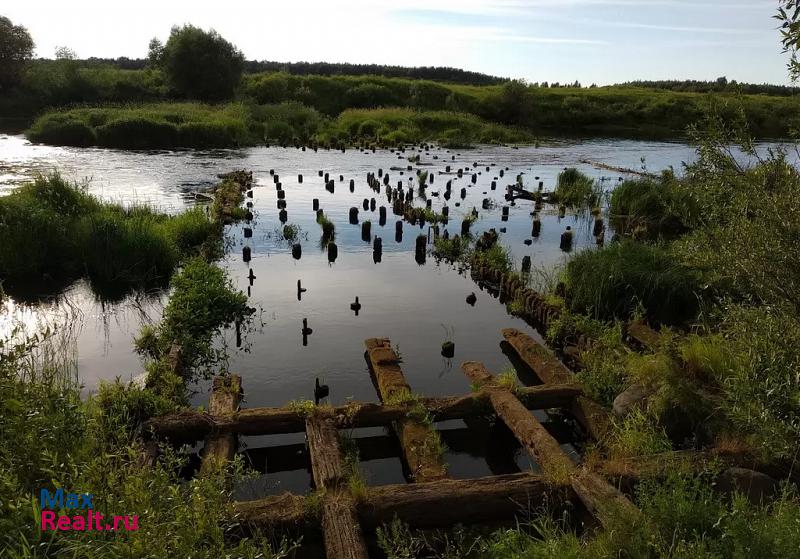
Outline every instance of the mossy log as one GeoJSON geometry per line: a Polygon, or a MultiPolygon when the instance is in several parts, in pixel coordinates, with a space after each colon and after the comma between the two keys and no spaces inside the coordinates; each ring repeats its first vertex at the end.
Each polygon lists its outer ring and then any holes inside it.
{"type": "MultiPolygon", "coordinates": [[[[552,486],[541,476],[529,472],[464,480],[444,479],[432,482],[381,486],[367,488],[365,495],[356,502],[356,513],[363,529],[373,529],[397,518],[415,528],[434,528],[449,527],[457,523],[469,524],[501,521],[529,515],[531,509],[546,501],[555,502],[575,498],[570,488],[552,486]]],[[[299,526],[313,521],[314,512],[308,505],[308,498],[286,494],[253,501],[234,503],[238,518],[244,523],[264,528],[299,526]]]]}
{"type": "MultiPolygon", "coordinates": [[[[403,457],[409,474],[415,482],[432,481],[446,477],[446,466],[442,456],[430,443],[437,434],[432,426],[406,416],[392,424],[398,437],[403,453],[403,457]]],[[[399,399],[411,397],[411,390],[405,379],[400,366],[400,358],[392,348],[389,340],[372,338],[365,341],[367,349],[367,357],[380,399],[384,403],[399,399]]]]}
{"type": "MultiPolygon", "coordinates": [[[[533,371],[543,384],[560,384],[576,382],[575,376],[555,355],[528,335],[514,328],[502,329],[503,337],[515,351],[523,362],[533,371]]],[[[610,420],[608,413],[602,406],[585,396],[579,396],[572,402],[570,411],[593,440],[601,440],[608,431],[610,420]]]]}

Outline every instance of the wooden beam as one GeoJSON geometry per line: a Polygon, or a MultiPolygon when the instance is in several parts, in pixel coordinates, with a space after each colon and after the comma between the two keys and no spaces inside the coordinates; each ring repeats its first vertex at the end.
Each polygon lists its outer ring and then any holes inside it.
{"type": "Polygon", "coordinates": [[[326,557],[333,559],[367,559],[366,545],[355,512],[355,502],[344,484],[345,478],[335,419],[329,414],[315,413],[306,418],[306,432],[313,477],[317,490],[324,490],[322,506],[322,527],[326,553],[326,557]]]}
{"type": "MultiPolygon", "coordinates": [[[[381,486],[367,488],[365,497],[356,504],[357,515],[363,528],[372,529],[398,518],[416,528],[434,528],[451,526],[458,523],[470,524],[492,522],[512,519],[516,516],[524,517],[548,495],[569,499],[573,498],[571,489],[551,486],[542,476],[527,473],[514,474],[465,480],[444,479],[432,482],[381,486]]],[[[298,526],[310,520],[312,513],[305,505],[305,498],[287,494],[254,501],[233,503],[238,517],[242,522],[264,527],[279,527],[298,526]]]]}
{"type": "Polygon", "coordinates": [[[326,494],[322,507],[322,527],[327,559],[367,559],[368,555],[366,546],[356,513],[356,503],[348,491],[334,491],[334,494],[326,494]]]}
{"type": "Polygon", "coordinates": [[[462,370],[471,381],[478,384],[490,393],[490,401],[495,412],[511,431],[533,459],[538,463],[545,475],[555,483],[568,483],[570,473],[574,470],[575,466],[571,459],[562,451],[559,444],[544,427],[522,404],[511,391],[497,384],[495,377],[479,362],[467,362],[462,365],[462,370]]]}
{"type": "Polygon", "coordinates": [[[332,489],[340,485],[345,478],[342,465],[342,458],[339,446],[338,435],[335,423],[331,417],[321,414],[313,414],[306,418],[306,434],[314,482],[317,489],[332,489]]]}
{"type": "MultiPolygon", "coordinates": [[[[502,329],[503,337],[517,353],[522,361],[536,374],[540,381],[546,385],[572,383],[576,381],[575,376],[555,355],[528,335],[514,328],[502,329]]],[[[610,425],[610,418],[608,413],[602,406],[585,396],[581,395],[576,397],[570,406],[570,411],[576,419],[593,440],[602,440],[607,433],[610,425]]]]}
{"type": "Polygon", "coordinates": [[[605,526],[610,528],[619,514],[638,514],[638,509],[619,491],[595,473],[586,469],[578,468],[561,448],[559,444],[546,430],[536,418],[525,409],[510,390],[500,385],[481,363],[467,362],[462,365],[465,375],[474,382],[478,382],[490,392],[492,404],[497,414],[506,424],[523,446],[541,467],[547,480],[554,484],[565,484],[570,486],[587,510],[605,526]]]}
{"type": "MultiPolygon", "coordinates": [[[[423,482],[446,478],[446,466],[440,453],[432,442],[437,435],[432,426],[407,416],[394,422],[393,427],[400,442],[404,460],[410,475],[415,482],[423,482]]],[[[399,398],[407,398],[411,396],[411,390],[405,379],[400,366],[400,358],[392,348],[389,340],[373,338],[365,341],[367,356],[381,402],[386,403],[399,398]]]]}
{"type": "MultiPolygon", "coordinates": [[[[145,433],[177,441],[194,441],[202,439],[214,431],[233,432],[247,436],[301,432],[305,431],[305,417],[304,412],[288,408],[245,408],[230,417],[217,418],[207,413],[196,411],[184,411],[152,418],[144,424],[143,429],[145,433]]],[[[332,408],[330,412],[336,421],[338,429],[383,426],[406,417],[412,407],[407,404],[390,406],[377,404],[352,402],[346,405],[332,408]]],[[[468,418],[485,414],[490,410],[489,395],[482,391],[462,396],[431,398],[421,398],[420,403],[431,415],[434,421],[468,418]]],[[[545,409],[569,406],[573,398],[583,393],[578,384],[569,385],[522,387],[518,390],[518,396],[528,409],[545,409]]]]}
{"type": "MultiPolygon", "coordinates": [[[[212,384],[212,391],[209,403],[209,412],[213,417],[228,418],[234,415],[238,409],[242,392],[241,377],[236,375],[214,377],[212,384]]],[[[231,432],[218,432],[209,434],[204,447],[203,460],[200,473],[205,473],[220,467],[233,458],[238,448],[238,440],[236,434],[231,432]]]]}

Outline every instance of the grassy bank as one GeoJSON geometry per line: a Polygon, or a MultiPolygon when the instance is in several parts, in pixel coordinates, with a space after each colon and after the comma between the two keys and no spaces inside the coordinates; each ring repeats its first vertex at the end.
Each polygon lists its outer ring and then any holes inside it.
{"type": "Polygon", "coordinates": [[[423,80],[369,76],[298,76],[279,72],[245,75],[234,99],[223,105],[211,106],[182,101],[168,91],[158,70],[126,70],[98,67],[82,68],[53,62],[53,84],[43,75],[27,84],[29,94],[0,101],[0,115],[24,115],[20,104],[32,103],[31,115],[40,114],[27,135],[34,141],[53,144],[130,148],[231,147],[265,143],[324,143],[332,139],[379,139],[386,142],[436,140],[455,145],[470,143],[531,141],[534,134],[572,134],[647,137],[682,137],[688,126],[700,122],[712,108],[731,121],[742,112],[756,137],[786,137],[800,121],[800,108],[790,97],[725,93],[703,94],[626,87],[554,88],[528,86],[514,81],[499,85],[461,85],[423,80]],[[74,108],[78,104],[93,108],[74,108]]]}
{"type": "Polygon", "coordinates": [[[410,142],[435,141],[454,146],[463,146],[477,143],[533,141],[529,133],[513,128],[487,122],[473,115],[443,111],[420,111],[409,109],[371,109],[347,110],[333,120],[296,102],[270,105],[250,105],[238,103],[217,106],[192,103],[179,103],[101,108],[82,108],[46,113],[35,121],[27,133],[30,141],[59,145],[86,146],[133,149],[236,147],[269,143],[333,146],[369,143],[392,145],[410,142]]]}
{"type": "Polygon", "coordinates": [[[68,284],[80,277],[87,277],[99,293],[120,293],[132,288],[139,288],[166,282],[183,257],[199,252],[217,230],[200,207],[175,216],[169,216],[143,206],[124,207],[99,201],[77,185],[69,183],[58,175],[41,176],[0,200],[0,271],[7,290],[17,287],[26,288],[42,282],[51,288],[68,284]]]}

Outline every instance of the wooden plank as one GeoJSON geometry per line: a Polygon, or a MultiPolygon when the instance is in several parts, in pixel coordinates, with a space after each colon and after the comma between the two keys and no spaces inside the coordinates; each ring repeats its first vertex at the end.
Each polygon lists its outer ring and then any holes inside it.
{"type": "Polygon", "coordinates": [[[462,364],[463,373],[473,382],[486,389],[489,393],[492,406],[496,414],[505,423],[528,453],[540,466],[546,477],[555,483],[569,484],[569,477],[575,466],[571,459],[562,451],[559,444],[542,425],[517,398],[513,393],[498,384],[494,376],[479,362],[466,362],[462,364]]]}
{"type": "MultiPolygon", "coordinates": [[[[212,431],[229,432],[250,436],[301,432],[305,431],[305,414],[289,408],[245,408],[230,417],[214,417],[207,413],[196,411],[183,411],[150,419],[144,425],[144,433],[176,441],[196,441],[208,436],[212,431]]],[[[374,427],[387,425],[406,417],[411,408],[409,405],[385,405],[353,402],[347,405],[332,408],[331,412],[339,429],[350,427],[374,427]]],[[[477,392],[462,396],[434,398],[422,398],[420,402],[436,421],[467,418],[485,414],[490,408],[488,393],[477,392]]],[[[578,384],[563,385],[520,387],[517,392],[518,396],[528,409],[545,409],[569,406],[571,401],[583,392],[578,384]]]]}
{"type": "MultiPolygon", "coordinates": [[[[393,426],[401,446],[404,460],[410,476],[416,482],[432,481],[446,477],[446,467],[441,454],[432,442],[437,435],[431,426],[408,417],[394,421],[393,426]]],[[[384,403],[400,398],[408,398],[411,394],[411,390],[405,379],[400,366],[400,359],[392,348],[389,340],[373,338],[365,341],[367,356],[380,399],[384,403]]]]}
{"type": "Polygon", "coordinates": [[[306,420],[306,434],[314,482],[317,489],[331,489],[341,484],[344,478],[341,455],[335,422],[331,417],[320,414],[312,414],[306,420]]]}
{"type": "Polygon", "coordinates": [[[491,401],[496,413],[510,429],[521,444],[540,465],[549,483],[569,485],[588,511],[606,527],[611,527],[614,521],[621,514],[636,515],[639,511],[623,494],[598,475],[584,468],[578,468],[561,448],[559,444],[508,389],[500,385],[481,363],[468,362],[461,366],[468,378],[478,381],[490,394],[491,401]]]}
{"type": "Polygon", "coordinates": [[[325,496],[322,508],[322,527],[327,559],[368,559],[366,546],[356,513],[356,504],[353,498],[346,492],[335,492],[334,494],[325,496]]]}
{"type": "MultiPolygon", "coordinates": [[[[545,384],[562,384],[576,382],[575,375],[551,352],[528,335],[514,328],[509,328],[502,331],[504,338],[517,353],[522,360],[537,376],[545,384]]],[[[586,396],[578,396],[570,406],[570,411],[593,440],[600,440],[607,434],[610,424],[610,417],[607,410],[586,396]]]]}
{"type": "MultiPolygon", "coordinates": [[[[214,377],[212,385],[212,391],[209,403],[209,412],[212,416],[224,418],[233,416],[238,409],[242,394],[241,377],[236,375],[214,377]]],[[[235,433],[227,432],[213,432],[207,437],[204,449],[201,473],[206,473],[222,466],[233,458],[238,448],[238,439],[235,433]]]]}
{"type": "MultiPolygon", "coordinates": [[[[478,523],[499,521],[525,516],[548,497],[572,498],[572,488],[555,488],[541,476],[528,473],[515,474],[464,480],[443,479],[433,482],[381,486],[367,488],[365,497],[356,504],[360,524],[367,529],[373,529],[397,518],[416,528],[434,528],[451,526],[458,523],[478,523]]],[[[311,520],[312,511],[305,507],[305,498],[288,494],[253,501],[233,503],[237,516],[243,522],[266,528],[274,527],[299,526],[311,520]]]]}

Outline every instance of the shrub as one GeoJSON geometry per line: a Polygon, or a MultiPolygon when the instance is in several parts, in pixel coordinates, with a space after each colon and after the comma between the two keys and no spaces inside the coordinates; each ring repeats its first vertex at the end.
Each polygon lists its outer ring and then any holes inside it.
{"type": "Polygon", "coordinates": [[[83,147],[95,145],[97,141],[94,129],[82,121],[56,114],[51,114],[36,121],[34,125],[28,132],[28,137],[32,142],[56,145],[83,147]]]}
{"type": "Polygon", "coordinates": [[[127,149],[150,149],[169,148],[178,145],[178,129],[174,124],[143,117],[135,116],[131,117],[121,117],[97,128],[97,142],[99,146],[127,149]]]}

